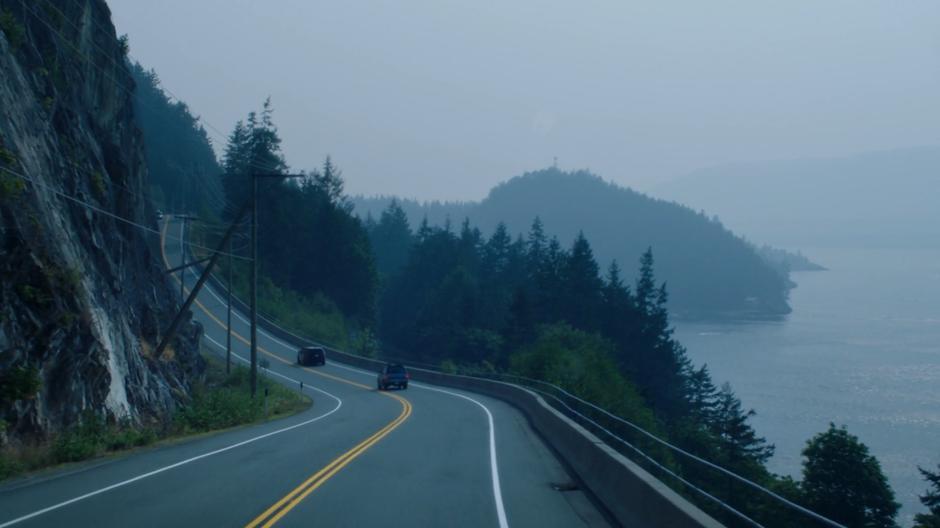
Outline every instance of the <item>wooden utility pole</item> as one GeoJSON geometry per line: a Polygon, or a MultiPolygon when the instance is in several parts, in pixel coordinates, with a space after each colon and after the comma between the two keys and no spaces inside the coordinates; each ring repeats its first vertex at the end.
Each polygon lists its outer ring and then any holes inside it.
{"type": "Polygon", "coordinates": [[[258,278],[257,227],[258,192],[258,178],[265,178],[281,179],[290,178],[304,178],[305,174],[254,173],[253,173],[252,172],[251,193],[251,243],[250,278],[250,378],[252,398],[257,394],[257,372],[258,368],[257,359],[257,282],[258,278]]]}
{"type": "Polygon", "coordinates": [[[209,261],[200,277],[171,323],[169,328],[163,337],[155,352],[155,357],[160,358],[167,345],[174,337],[187,312],[210,275],[222,251],[228,244],[234,232],[236,227],[242,218],[248,211],[251,204],[250,202],[244,205],[236,215],[234,220],[227,230],[222,240],[209,259],[209,261]]]}
{"type": "Polygon", "coordinates": [[[228,246],[228,270],[227,293],[227,298],[226,302],[227,306],[227,318],[226,327],[227,331],[226,346],[226,374],[230,373],[231,363],[231,340],[232,332],[231,327],[232,305],[232,276],[233,272],[232,267],[233,263],[232,256],[232,242],[230,238],[228,246]]]}

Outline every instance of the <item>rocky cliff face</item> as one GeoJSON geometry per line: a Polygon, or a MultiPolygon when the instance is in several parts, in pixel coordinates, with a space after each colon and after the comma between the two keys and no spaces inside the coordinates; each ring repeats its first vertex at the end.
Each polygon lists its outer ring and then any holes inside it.
{"type": "Polygon", "coordinates": [[[41,2],[0,1],[0,272],[0,383],[11,383],[13,371],[39,379],[36,395],[12,401],[10,387],[0,387],[0,420],[7,421],[7,433],[13,440],[47,436],[78,420],[88,409],[111,419],[140,423],[163,419],[178,403],[186,399],[191,384],[204,370],[190,323],[161,358],[152,353],[177,308],[175,298],[160,265],[157,235],[109,216],[105,212],[157,230],[146,194],[146,174],[141,135],[134,121],[132,100],[133,84],[126,65],[124,44],[116,37],[104,0],[45,0],[41,2]],[[89,206],[79,204],[62,195],[86,202],[89,206]]]}

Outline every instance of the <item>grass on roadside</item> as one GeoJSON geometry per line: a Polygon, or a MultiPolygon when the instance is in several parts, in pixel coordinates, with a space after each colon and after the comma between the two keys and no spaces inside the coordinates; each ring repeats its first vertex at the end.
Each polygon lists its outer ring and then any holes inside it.
{"type": "Polygon", "coordinates": [[[258,397],[251,399],[248,368],[233,365],[231,374],[225,374],[224,363],[213,357],[209,357],[206,380],[195,387],[190,402],[180,407],[169,422],[152,426],[137,426],[127,423],[111,423],[91,412],[85,414],[77,425],[46,442],[30,445],[0,447],[0,480],[31,471],[64,463],[81,461],[108,454],[148,445],[165,440],[175,440],[190,435],[204,433],[274,419],[305,410],[313,402],[298,391],[283,386],[263,376],[259,377],[258,397]],[[267,388],[267,403],[264,397],[267,388]]]}

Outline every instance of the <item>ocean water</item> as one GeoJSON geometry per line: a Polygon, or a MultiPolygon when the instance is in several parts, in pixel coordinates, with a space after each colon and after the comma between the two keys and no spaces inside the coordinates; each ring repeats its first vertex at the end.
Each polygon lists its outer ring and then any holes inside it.
{"type": "Polygon", "coordinates": [[[713,323],[675,321],[677,335],[696,364],[707,363],[717,383],[729,381],[745,406],[758,412],[751,422],[757,432],[776,446],[776,454],[769,464],[771,471],[800,477],[801,451],[809,437],[826,429],[831,421],[858,436],[878,459],[903,508],[898,519],[902,526],[911,526],[913,515],[924,510],[917,497],[928,488],[916,466],[935,469],[940,462],[940,250],[802,249],[804,253],[830,271],[794,273],[793,278],[798,285],[791,295],[792,314],[777,322],[736,321],[713,323]]]}

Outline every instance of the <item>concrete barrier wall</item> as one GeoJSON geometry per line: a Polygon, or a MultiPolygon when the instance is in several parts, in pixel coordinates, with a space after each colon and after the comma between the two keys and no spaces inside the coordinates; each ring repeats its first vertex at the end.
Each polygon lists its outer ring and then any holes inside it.
{"type": "MultiPolygon", "coordinates": [[[[450,374],[410,367],[411,380],[474,392],[503,400],[521,410],[533,427],[565,461],[581,482],[608,510],[621,525],[660,528],[720,528],[722,525],[680,496],[640,467],[613,449],[593,434],[548,404],[540,395],[523,387],[498,381],[450,374]]],[[[326,348],[329,360],[377,372],[385,363],[326,348]]]]}
{"type": "MultiPolygon", "coordinates": [[[[533,427],[575,473],[580,482],[600,501],[621,525],[631,527],[672,528],[721,528],[722,525],[673,491],[660,481],[613,449],[593,434],[545,402],[541,396],[523,387],[498,381],[443,373],[410,367],[412,380],[474,392],[500,399],[518,408],[527,418],[533,427]]],[[[385,362],[354,355],[324,346],[329,361],[334,361],[377,373],[385,362]]],[[[266,332],[298,347],[316,343],[281,328],[271,321],[259,317],[259,324],[266,332]]],[[[220,295],[226,291],[224,285],[214,277],[209,277],[210,286],[220,295]]],[[[233,308],[248,314],[248,306],[233,296],[233,308]]]]}

